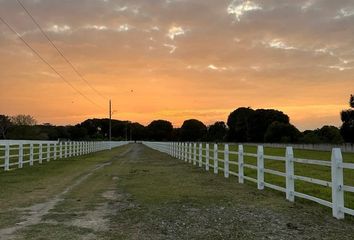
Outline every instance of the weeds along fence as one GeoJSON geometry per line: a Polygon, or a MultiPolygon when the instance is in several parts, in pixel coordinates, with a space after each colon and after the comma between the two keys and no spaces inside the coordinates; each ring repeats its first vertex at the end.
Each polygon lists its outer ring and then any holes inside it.
{"type": "MultiPolygon", "coordinates": [[[[347,162],[343,162],[342,151],[338,148],[332,148],[331,157],[329,151],[327,160],[321,160],[301,158],[294,155],[293,147],[287,147],[281,152],[277,149],[273,150],[274,155],[266,155],[263,146],[252,147],[243,145],[233,146],[226,144],[189,143],[171,142],[143,142],[143,144],[151,148],[170,155],[181,160],[203,167],[207,171],[212,170],[216,174],[223,172],[225,178],[232,176],[238,177],[238,182],[243,184],[245,180],[255,183],[260,191],[267,187],[285,193],[287,201],[293,202],[298,198],[312,201],[330,208],[332,208],[333,216],[338,219],[343,219],[346,214],[354,216],[354,163],[347,162]]],[[[321,152],[313,152],[313,157],[321,155],[321,152]]]]}
{"type": "Polygon", "coordinates": [[[14,167],[22,168],[26,164],[32,167],[36,161],[41,164],[45,161],[55,160],[63,158],[74,157],[88,154],[121,146],[125,145],[129,143],[124,141],[120,142],[98,141],[87,142],[81,141],[41,141],[19,140],[0,140],[0,167],[7,171],[14,167]]]}

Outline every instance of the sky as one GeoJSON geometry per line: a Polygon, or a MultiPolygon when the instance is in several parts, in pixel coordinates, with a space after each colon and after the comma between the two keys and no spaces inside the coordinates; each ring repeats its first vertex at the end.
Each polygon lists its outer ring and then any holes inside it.
{"type": "Polygon", "coordinates": [[[188,0],[20,0],[56,45],[82,75],[90,86],[77,75],[48,42],[18,3],[14,0],[0,0],[0,15],[73,86],[83,94],[84,98],[59,77],[21,42],[18,37],[0,22],[0,113],[8,115],[31,114],[41,123],[64,124],[74,124],[89,118],[108,117],[108,100],[112,99],[115,119],[129,120],[147,124],[155,119],[166,119],[179,126],[187,119],[198,119],[207,124],[222,120],[226,121],[229,113],[239,107],[266,108],[278,109],[289,115],[291,122],[301,130],[318,128],[324,125],[340,126],[340,111],[349,107],[349,97],[354,91],[354,1],[346,0],[188,0]]]}

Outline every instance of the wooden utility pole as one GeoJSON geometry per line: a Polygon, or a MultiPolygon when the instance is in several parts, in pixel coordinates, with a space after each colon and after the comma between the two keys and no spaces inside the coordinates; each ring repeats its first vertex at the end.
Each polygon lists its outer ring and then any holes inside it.
{"type": "MultiPolygon", "coordinates": [[[[112,103],[110,99],[109,101],[109,141],[111,142],[112,138],[112,130],[111,132],[112,128],[111,130],[112,126],[112,122],[111,124],[112,120],[112,103]]],[[[111,143],[110,144],[110,150],[111,148],[111,143]]]]}

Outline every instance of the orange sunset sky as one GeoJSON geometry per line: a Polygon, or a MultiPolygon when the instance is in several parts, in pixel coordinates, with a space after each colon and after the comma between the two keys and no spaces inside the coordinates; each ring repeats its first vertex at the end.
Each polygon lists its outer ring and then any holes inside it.
{"type": "Polygon", "coordinates": [[[340,126],[340,111],[347,108],[350,94],[354,92],[354,2],[350,0],[262,0],[257,1],[223,0],[22,0],[23,5],[27,8],[48,35],[85,78],[103,97],[96,93],[77,75],[48,42],[18,3],[14,0],[0,0],[0,14],[19,34],[69,81],[95,104],[88,101],[76,92],[33,54],[6,25],[0,21],[0,114],[12,115],[21,114],[32,114],[40,123],[49,122],[55,124],[74,124],[89,118],[108,117],[108,98],[113,100],[114,118],[135,121],[146,124],[155,119],[166,119],[178,126],[186,119],[195,118],[209,124],[219,120],[226,121],[228,114],[237,107],[246,106],[254,108],[275,108],[283,111],[290,116],[292,123],[302,130],[316,128],[326,125],[340,126]]]}

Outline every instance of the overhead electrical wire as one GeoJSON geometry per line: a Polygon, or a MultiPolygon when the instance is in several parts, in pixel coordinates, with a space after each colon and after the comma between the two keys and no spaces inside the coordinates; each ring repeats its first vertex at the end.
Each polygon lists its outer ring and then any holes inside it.
{"type": "Polygon", "coordinates": [[[83,81],[98,95],[102,98],[106,100],[107,100],[105,96],[99,92],[96,88],[91,85],[88,80],[85,79],[85,78],[81,72],[77,70],[77,69],[72,63],[55,44],[51,39],[46,33],[38,22],[33,16],[28,9],[24,6],[20,0],[17,0],[18,3],[23,9],[31,19],[36,26],[37,26],[40,31],[48,41],[49,41],[53,48],[55,48],[58,53],[63,59],[72,69],[79,77],[82,81],[83,81]]]}
{"type": "Polygon", "coordinates": [[[42,57],[38,51],[37,51],[23,38],[22,37],[5,19],[0,16],[0,21],[5,25],[26,45],[40,60],[44,63],[55,73],[68,85],[75,91],[84,98],[91,103],[101,108],[104,108],[96,103],[83,93],[71,83],[61,74],[46,60],[42,57]]]}

